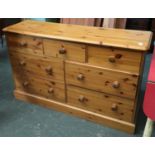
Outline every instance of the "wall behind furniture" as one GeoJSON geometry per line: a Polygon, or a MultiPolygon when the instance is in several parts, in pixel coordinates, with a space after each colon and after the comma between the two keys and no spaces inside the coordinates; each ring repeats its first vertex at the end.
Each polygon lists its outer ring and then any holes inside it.
{"type": "Polygon", "coordinates": [[[45,21],[50,22],[54,22],[59,23],[60,22],[60,18],[32,18],[30,19],[40,21],[44,21],[47,22],[45,21]]]}

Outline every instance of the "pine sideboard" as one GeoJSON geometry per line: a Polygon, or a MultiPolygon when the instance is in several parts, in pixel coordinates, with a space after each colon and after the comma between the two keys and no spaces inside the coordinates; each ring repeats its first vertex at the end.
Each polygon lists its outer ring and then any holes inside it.
{"type": "Polygon", "coordinates": [[[138,110],[138,99],[143,69],[145,53],[149,50],[152,36],[152,33],[147,31],[138,31],[118,29],[109,29],[101,27],[93,27],[53,23],[43,22],[28,20],[19,23],[5,28],[4,31],[6,35],[10,60],[13,72],[13,76],[15,85],[14,94],[16,98],[22,100],[40,105],[77,116],[114,128],[130,133],[134,133],[136,122],[136,114],[138,110]]]}

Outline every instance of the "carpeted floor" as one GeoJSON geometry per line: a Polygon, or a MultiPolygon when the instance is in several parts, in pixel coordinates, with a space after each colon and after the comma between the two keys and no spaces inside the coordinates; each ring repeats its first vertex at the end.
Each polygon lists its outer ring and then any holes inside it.
{"type": "MultiPolygon", "coordinates": [[[[69,136],[80,137],[90,137],[88,136],[95,137],[122,137],[127,136],[125,137],[136,136],[142,136],[143,131],[146,119],[142,111],[138,113],[138,117],[136,133],[132,135],[113,129],[82,119],[56,111],[47,109],[36,105],[25,103],[26,102],[16,100],[13,96],[13,86],[14,88],[11,69],[10,64],[8,58],[6,45],[2,48],[0,44],[0,136],[5,137],[17,137],[22,136],[24,137],[29,136],[33,137],[37,136],[48,137],[65,137],[69,136]]],[[[144,70],[143,81],[141,91],[140,102],[142,103],[143,96],[145,88],[145,83],[147,78],[148,70],[150,63],[151,54],[148,54],[146,58],[145,71],[144,70]]],[[[155,131],[152,135],[155,136],[155,131]]]]}

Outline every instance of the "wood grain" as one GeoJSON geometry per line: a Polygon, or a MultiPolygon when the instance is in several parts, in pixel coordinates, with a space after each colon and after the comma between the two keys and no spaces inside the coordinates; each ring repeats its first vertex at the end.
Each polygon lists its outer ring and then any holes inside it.
{"type": "Polygon", "coordinates": [[[100,66],[105,68],[109,68],[115,70],[128,72],[132,74],[139,74],[140,63],[141,63],[142,52],[138,52],[133,50],[127,50],[116,48],[111,48],[92,46],[88,46],[88,63],[96,66],[100,66]],[[110,58],[113,58],[114,60],[114,62],[112,62],[111,63],[110,58]]]}
{"type": "Polygon", "coordinates": [[[51,99],[62,102],[65,102],[65,94],[64,83],[62,83],[50,80],[45,80],[38,78],[32,76],[28,74],[22,74],[22,76],[19,74],[14,74],[14,78],[16,86],[16,89],[22,91],[32,94],[44,97],[45,98],[51,99]]]}
{"type": "Polygon", "coordinates": [[[99,123],[131,133],[133,133],[135,128],[136,111],[138,110],[138,97],[143,68],[144,53],[149,49],[152,36],[152,32],[140,31],[134,31],[117,29],[113,29],[63,24],[32,21],[28,20],[6,28],[4,30],[6,34],[9,48],[9,54],[12,66],[15,85],[15,89],[14,93],[16,98],[41,105],[75,115],[99,123]]]}
{"type": "Polygon", "coordinates": [[[93,91],[72,86],[67,86],[67,104],[87,110],[97,113],[105,115],[111,117],[121,120],[132,122],[134,100],[130,100],[123,98],[107,94],[93,91]],[[80,97],[83,97],[82,100],[80,100],[80,97]],[[112,107],[114,106],[115,108],[112,107]]]}
{"type": "Polygon", "coordinates": [[[86,46],[83,44],[72,43],[63,41],[58,41],[54,40],[44,39],[44,49],[45,55],[50,57],[50,56],[64,59],[65,60],[69,60],[81,62],[85,62],[86,56],[86,46]],[[65,53],[61,53],[58,51],[62,49],[66,50],[65,51],[65,53]]]}
{"type": "Polygon", "coordinates": [[[121,72],[116,72],[112,70],[106,69],[99,67],[98,68],[90,65],[84,65],[81,63],[76,63],[68,61],[65,63],[66,71],[66,80],[67,84],[69,84],[98,91],[116,95],[133,99],[135,99],[135,98],[137,87],[138,76],[133,74],[129,74],[121,72]],[[117,81],[119,83],[119,87],[117,88],[114,86],[113,88],[113,83],[114,85],[117,81]],[[83,77],[83,79],[78,79],[78,75],[82,75],[83,77]]]}
{"type": "Polygon", "coordinates": [[[18,73],[22,74],[23,73],[29,73],[33,75],[34,76],[40,76],[41,78],[45,78],[55,80],[64,82],[64,64],[62,60],[57,58],[51,57],[50,59],[46,57],[34,56],[26,54],[23,54],[19,52],[11,51],[10,52],[10,57],[12,65],[14,72],[18,74],[18,73]]]}
{"type": "Polygon", "coordinates": [[[22,35],[10,34],[8,35],[7,36],[7,42],[9,46],[8,46],[10,51],[16,51],[27,54],[38,55],[43,55],[43,46],[42,39],[34,37],[22,35]]]}
{"type": "Polygon", "coordinates": [[[34,36],[39,37],[54,39],[69,41],[91,44],[103,46],[108,46],[124,48],[138,50],[146,51],[149,50],[152,37],[152,32],[147,31],[127,30],[114,29],[102,28],[87,26],[83,26],[67,24],[50,23],[46,22],[27,20],[24,21],[19,23],[8,27],[3,29],[3,31],[21,34],[30,35],[34,36]]]}

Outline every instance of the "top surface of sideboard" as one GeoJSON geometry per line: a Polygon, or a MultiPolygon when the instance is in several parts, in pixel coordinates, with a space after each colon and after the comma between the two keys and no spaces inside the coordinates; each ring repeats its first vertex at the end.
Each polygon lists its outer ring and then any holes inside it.
{"type": "Polygon", "coordinates": [[[142,51],[146,51],[149,50],[152,36],[152,32],[148,31],[127,30],[121,29],[115,29],[99,27],[83,26],[75,25],[63,24],[44,22],[28,20],[19,23],[8,27],[3,29],[5,32],[9,32],[34,36],[39,37],[54,39],[60,40],[64,40],[74,42],[90,44],[104,46],[118,47],[120,48],[133,49],[142,51]]]}

